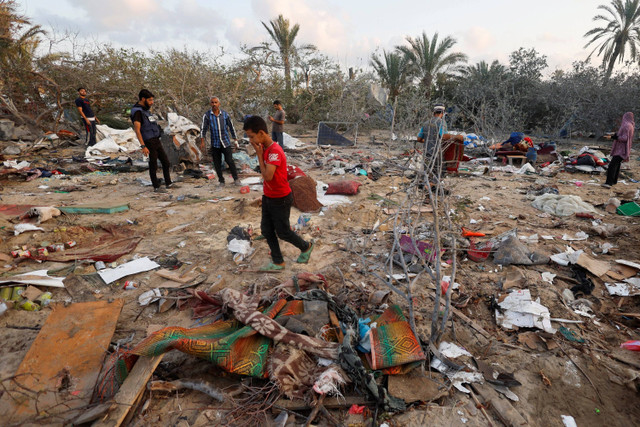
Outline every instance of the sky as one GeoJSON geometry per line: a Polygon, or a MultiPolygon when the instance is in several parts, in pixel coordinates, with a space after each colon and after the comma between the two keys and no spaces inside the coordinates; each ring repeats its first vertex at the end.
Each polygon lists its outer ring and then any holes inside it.
{"type": "Polygon", "coordinates": [[[470,63],[498,60],[507,64],[509,54],[521,47],[533,48],[547,57],[550,72],[556,69],[568,69],[575,60],[585,60],[591,49],[584,49],[584,33],[595,26],[592,19],[598,12],[597,6],[608,0],[538,0],[533,2],[518,0],[455,0],[451,1],[417,0],[382,1],[378,0],[230,0],[225,2],[198,0],[17,0],[23,11],[34,22],[59,33],[68,30],[77,34],[79,40],[111,44],[117,47],[160,50],[170,47],[216,52],[223,48],[227,55],[237,54],[242,44],[253,46],[268,40],[268,34],[260,22],[267,22],[281,14],[300,25],[299,42],[315,44],[319,50],[345,67],[368,67],[371,54],[403,44],[407,36],[416,37],[424,31],[430,36],[437,32],[443,37],[449,35],[458,40],[455,49],[468,55],[470,63]]]}

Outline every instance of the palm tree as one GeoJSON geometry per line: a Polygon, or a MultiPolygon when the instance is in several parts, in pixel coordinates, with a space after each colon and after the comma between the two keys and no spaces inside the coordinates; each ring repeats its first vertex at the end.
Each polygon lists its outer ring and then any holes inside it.
{"type": "Polygon", "coordinates": [[[291,26],[290,20],[285,18],[280,14],[276,19],[269,21],[269,25],[263,22],[261,23],[265,28],[276,45],[281,57],[282,62],[284,69],[285,87],[287,96],[292,99],[291,76],[291,65],[292,61],[297,55],[299,50],[316,50],[315,46],[311,45],[295,46],[294,41],[298,34],[300,28],[298,23],[291,26]]]}
{"type": "Polygon", "coordinates": [[[387,52],[383,50],[383,56],[384,62],[377,55],[373,54],[371,58],[371,64],[376,72],[384,87],[388,88],[390,97],[393,101],[393,111],[391,127],[391,134],[393,135],[395,120],[398,96],[402,88],[406,84],[409,68],[409,63],[406,56],[393,52],[387,52]]]}
{"type": "Polygon", "coordinates": [[[491,79],[492,77],[504,75],[507,71],[507,67],[500,63],[499,61],[495,60],[490,64],[483,60],[476,64],[467,66],[460,69],[461,77],[470,78],[475,78],[480,81],[486,81],[491,79]]]}
{"type": "Polygon", "coordinates": [[[445,37],[442,41],[438,42],[438,35],[437,31],[431,39],[431,41],[424,31],[421,36],[415,38],[407,37],[406,39],[410,46],[398,46],[397,49],[405,55],[412,65],[414,73],[418,76],[425,91],[425,95],[427,99],[431,99],[432,87],[436,76],[441,73],[446,74],[447,72],[456,71],[458,65],[463,62],[467,62],[467,56],[459,52],[451,52],[451,50],[456,43],[455,39],[449,36],[445,37]],[[449,67],[454,67],[450,71],[449,67]]]}
{"type": "Polygon", "coordinates": [[[606,67],[606,79],[611,76],[615,62],[623,62],[627,49],[633,61],[640,57],[638,50],[640,46],[640,0],[616,0],[612,0],[611,5],[599,5],[598,8],[608,12],[607,16],[600,14],[594,17],[592,21],[601,21],[605,26],[594,28],[585,33],[584,37],[592,37],[585,46],[596,45],[593,51],[589,54],[588,59],[597,51],[597,55],[603,57],[603,68],[606,67]]]}

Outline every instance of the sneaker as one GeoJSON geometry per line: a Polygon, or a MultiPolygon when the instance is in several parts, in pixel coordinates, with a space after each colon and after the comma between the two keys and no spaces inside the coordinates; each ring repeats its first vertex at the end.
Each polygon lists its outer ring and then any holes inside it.
{"type": "Polygon", "coordinates": [[[277,264],[272,262],[269,262],[269,263],[260,268],[259,271],[263,272],[278,271],[284,270],[285,266],[285,262],[277,264]]]}
{"type": "Polygon", "coordinates": [[[239,179],[235,179],[237,180],[234,180],[234,186],[240,187],[241,185],[242,187],[242,184],[240,180],[239,179]]]}
{"type": "Polygon", "coordinates": [[[311,254],[314,248],[314,243],[313,239],[310,243],[309,249],[306,251],[301,253],[298,258],[296,262],[304,264],[308,263],[311,254]]]}
{"type": "Polygon", "coordinates": [[[165,187],[168,189],[177,189],[181,187],[175,183],[171,182],[173,183],[171,183],[165,187]]]}
{"type": "Polygon", "coordinates": [[[154,192],[157,193],[167,193],[167,190],[161,187],[156,187],[158,188],[154,188],[154,192]]]}
{"type": "Polygon", "coordinates": [[[606,188],[610,188],[613,187],[609,184],[605,183],[600,185],[603,187],[606,188]]]}

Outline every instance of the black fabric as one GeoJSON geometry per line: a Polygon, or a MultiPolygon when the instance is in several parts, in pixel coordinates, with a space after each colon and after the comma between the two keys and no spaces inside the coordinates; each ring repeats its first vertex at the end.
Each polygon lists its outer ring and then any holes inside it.
{"type": "Polygon", "coordinates": [[[133,115],[132,121],[134,122],[138,122],[142,123],[142,112],[140,111],[136,111],[133,115]]]}
{"type": "Polygon", "coordinates": [[[214,167],[220,183],[224,183],[225,181],[222,170],[222,157],[224,154],[224,159],[228,166],[231,174],[234,180],[238,180],[238,175],[236,166],[232,156],[233,152],[233,147],[221,148],[217,148],[212,146],[211,148],[214,167]]]}
{"type": "Polygon", "coordinates": [[[291,207],[293,202],[293,197],[291,193],[283,198],[270,198],[263,195],[262,200],[262,208],[261,231],[267,242],[271,251],[272,261],[277,264],[284,262],[280,248],[278,238],[293,245],[303,252],[309,249],[309,244],[294,232],[291,228],[289,220],[291,207]]]}
{"type": "Polygon", "coordinates": [[[584,295],[590,295],[595,287],[591,279],[587,277],[587,271],[583,268],[579,266],[575,265],[571,267],[573,276],[580,284],[572,287],[571,290],[574,294],[582,293],[584,295]]]}
{"type": "Polygon", "coordinates": [[[172,181],[170,175],[170,163],[159,138],[153,138],[144,142],[149,151],[149,174],[154,188],[158,188],[160,184],[156,174],[157,170],[157,163],[159,159],[161,163],[163,171],[165,185],[170,185],[172,181]]]}
{"type": "Polygon", "coordinates": [[[85,142],[88,146],[92,146],[96,144],[96,131],[97,131],[96,127],[97,123],[95,120],[89,121],[89,125],[83,120],[85,126],[86,134],[86,138],[85,142]]]}
{"type": "Polygon", "coordinates": [[[581,165],[594,166],[594,168],[597,164],[595,160],[591,155],[587,154],[583,154],[578,157],[576,161],[576,165],[581,165]]]}
{"type": "Polygon", "coordinates": [[[620,171],[620,167],[623,160],[622,156],[613,156],[613,157],[608,167],[606,184],[611,185],[617,184],[620,171]]]}

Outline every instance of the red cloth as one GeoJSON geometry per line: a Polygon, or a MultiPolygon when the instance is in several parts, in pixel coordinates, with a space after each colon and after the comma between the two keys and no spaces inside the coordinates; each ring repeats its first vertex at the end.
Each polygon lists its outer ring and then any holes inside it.
{"type": "Polygon", "coordinates": [[[446,167],[447,172],[458,172],[459,164],[462,159],[464,155],[464,143],[462,137],[458,135],[450,136],[450,139],[446,140],[444,139],[449,135],[445,135],[443,138],[444,151],[443,153],[444,163],[446,167]]]}
{"type": "Polygon", "coordinates": [[[298,167],[294,165],[288,165],[287,168],[287,179],[290,180],[294,179],[294,178],[306,176],[306,174],[298,167]]]}
{"type": "Polygon", "coordinates": [[[271,181],[263,181],[263,189],[264,195],[270,198],[280,198],[288,195],[292,192],[287,179],[287,163],[285,154],[282,148],[277,143],[273,143],[263,152],[263,159],[266,164],[271,164],[276,166],[276,170],[271,181]]]}

